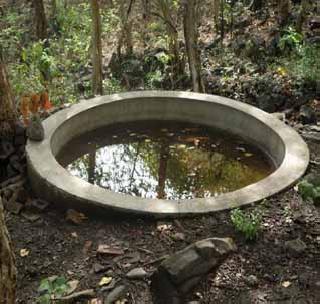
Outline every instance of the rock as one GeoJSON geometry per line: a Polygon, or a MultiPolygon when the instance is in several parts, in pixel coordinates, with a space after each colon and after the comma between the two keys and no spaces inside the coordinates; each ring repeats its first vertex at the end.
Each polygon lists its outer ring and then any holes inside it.
{"type": "Polygon", "coordinates": [[[217,268],[225,259],[230,253],[235,251],[236,247],[232,239],[228,238],[221,239],[219,238],[210,238],[194,243],[182,250],[177,252],[163,261],[157,270],[152,276],[152,284],[151,285],[155,302],[157,304],[162,304],[185,303],[183,299],[186,294],[198,284],[203,277],[217,268]]]}
{"type": "Polygon", "coordinates": [[[93,266],[93,270],[95,273],[99,273],[107,269],[106,268],[106,267],[98,263],[94,263],[93,266]]]}
{"type": "Polygon", "coordinates": [[[31,118],[30,123],[27,129],[27,135],[29,139],[36,141],[42,141],[44,138],[44,129],[41,121],[39,116],[35,115],[31,118]]]}
{"type": "Polygon", "coordinates": [[[34,222],[41,218],[42,217],[38,214],[28,211],[25,211],[20,214],[26,219],[31,222],[34,222]]]}
{"type": "Polygon", "coordinates": [[[40,211],[44,211],[49,205],[49,202],[46,201],[41,199],[35,199],[31,201],[30,205],[40,211]]]}
{"type": "Polygon", "coordinates": [[[123,285],[119,285],[121,286],[118,286],[108,294],[104,301],[104,304],[112,304],[123,297],[124,297],[127,291],[127,286],[123,285]]]}
{"type": "Polygon", "coordinates": [[[300,121],[304,124],[315,124],[317,123],[317,119],[316,114],[313,108],[307,105],[302,105],[300,109],[299,116],[300,121]]]}
{"type": "Polygon", "coordinates": [[[259,282],[258,278],[254,275],[250,275],[244,279],[249,286],[254,287],[258,286],[259,282]]]}
{"type": "Polygon", "coordinates": [[[135,268],[131,270],[126,274],[126,276],[127,278],[132,279],[141,279],[145,278],[148,274],[143,268],[135,268]]]}
{"type": "Polygon", "coordinates": [[[301,240],[298,237],[298,239],[287,241],[286,241],[284,245],[287,251],[294,256],[298,256],[302,254],[306,249],[307,247],[305,243],[301,240]]]}

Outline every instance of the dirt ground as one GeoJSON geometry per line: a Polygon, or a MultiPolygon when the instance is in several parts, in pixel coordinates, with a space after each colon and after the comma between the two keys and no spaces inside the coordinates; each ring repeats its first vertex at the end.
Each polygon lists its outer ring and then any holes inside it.
{"type": "MultiPolygon", "coordinates": [[[[79,280],[77,291],[92,288],[96,291],[95,298],[104,299],[112,289],[112,285],[127,285],[126,303],[153,303],[150,291],[150,277],[140,280],[130,280],[125,277],[126,273],[133,268],[142,267],[151,275],[161,261],[161,257],[172,253],[185,247],[192,242],[210,237],[233,237],[238,247],[237,252],[228,258],[216,274],[212,273],[189,295],[188,300],[206,303],[320,303],[320,209],[310,203],[304,202],[293,187],[269,199],[260,205],[263,212],[263,226],[257,241],[248,243],[235,230],[230,220],[230,212],[221,212],[211,215],[194,218],[165,221],[139,218],[128,218],[123,216],[99,218],[91,216],[77,225],[67,220],[64,212],[55,209],[53,203],[42,213],[40,218],[33,222],[20,215],[7,214],[7,222],[14,244],[18,270],[18,303],[37,303],[39,285],[41,280],[54,275],[63,276],[70,280],[79,280]],[[300,238],[307,245],[300,255],[293,255],[286,249],[285,241],[300,238]],[[123,254],[115,256],[97,254],[97,247],[103,244],[123,249],[123,254]],[[110,290],[104,290],[98,284],[103,276],[112,277],[110,290]],[[26,249],[29,254],[22,256],[21,249],[26,249]]],[[[312,161],[319,157],[320,144],[309,141],[312,161]]],[[[311,165],[309,171],[320,172],[319,165],[311,165]]],[[[90,303],[86,298],[75,303],[90,303]]]]}

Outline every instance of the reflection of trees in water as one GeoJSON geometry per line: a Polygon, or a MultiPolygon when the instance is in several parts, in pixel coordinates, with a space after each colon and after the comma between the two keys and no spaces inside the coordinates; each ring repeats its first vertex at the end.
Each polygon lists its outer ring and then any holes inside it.
{"type": "Polygon", "coordinates": [[[159,141],[141,140],[125,144],[117,144],[103,147],[97,150],[93,150],[75,161],[69,166],[69,170],[73,174],[105,188],[115,191],[146,197],[155,197],[173,199],[181,198],[206,197],[237,189],[257,181],[265,176],[265,170],[250,166],[235,159],[233,154],[228,156],[227,151],[219,150],[214,151],[210,146],[200,147],[192,141],[187,140],[182,144],[174,140],[163,139],[159,141]]]}

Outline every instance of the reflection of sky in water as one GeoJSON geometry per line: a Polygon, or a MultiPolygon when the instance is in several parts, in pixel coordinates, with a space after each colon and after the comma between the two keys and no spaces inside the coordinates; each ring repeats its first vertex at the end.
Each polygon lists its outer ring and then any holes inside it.
{"type": "MultiPolygon", "coordinates": [[[[168,199],[177,199],[215,196],[221,193],[235,190],[260,180],[271,173],[272,169],[265,157],[253,147],[245,144],[240,138],[231,139],[227,136],[219,134],[210,135],[209,130],[197,127],[185,128],[167,123],[166,128],[160,130],[161,126],[148,126],[147,130],[138,124],[128,130],[109,133],[105,131],[96,136],[90,136],[90,142],[84,139],[80,144],[86,146],[85,152],[81,155],[77,155],[67,168],[70,173],[97,185],[115,191],[148,198],[162,197],[168,199]],[[103,137],[103,142],[99,139],[103,137]]],[[[70,143],[71,149],[77,150],[78,143],[70,143]]],[[[70,148],[65,150],[70,154],[70,148]]]]}

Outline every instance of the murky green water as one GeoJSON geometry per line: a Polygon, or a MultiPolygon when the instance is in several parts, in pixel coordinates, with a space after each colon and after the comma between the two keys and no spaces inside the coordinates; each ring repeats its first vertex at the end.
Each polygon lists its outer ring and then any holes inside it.
{"type": "Polygon", "coordinates": [[[216,196],[222,193],[232,191],[263,179],[273,171],[273,165],[261,151],[241,139],[204,126],[187,123],[146,121],[113,126],[92,132],[74,140],[67,145],[60,154],[57,159],[71,174],[104,188],[141,197],[154,198],[179,199],[216,196]]]}

